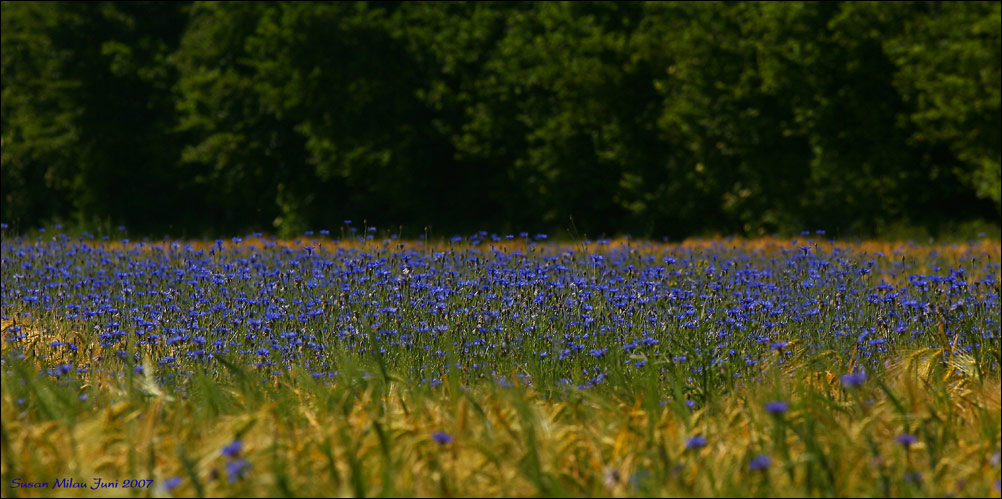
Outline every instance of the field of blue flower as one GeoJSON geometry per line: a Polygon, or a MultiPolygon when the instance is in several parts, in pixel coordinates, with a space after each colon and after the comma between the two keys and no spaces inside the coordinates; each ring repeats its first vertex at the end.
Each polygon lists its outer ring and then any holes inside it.
{"type": "Polygon", "coordinates": [[[478,234],[439,242],[398,240],[365,235],[310,234],[296,241],[279,241],[255,235],[223,241],[135,241],[41,232],[30,236],[2,235],[2,471],[4,496],[436,495],[738,496],[999,496],[1000,396],[1000,247],[997,241],[933,245],[833,242],[816,233],[793,240],[710,240],[671,244],[627,240],[550,243],[543,236],[478,234]],[[66,488],[67,479],[92,484],[99,478],[115,488],[66,488]],[[126,487],[126,480],[151,481],[146,488],[126,487]]]}

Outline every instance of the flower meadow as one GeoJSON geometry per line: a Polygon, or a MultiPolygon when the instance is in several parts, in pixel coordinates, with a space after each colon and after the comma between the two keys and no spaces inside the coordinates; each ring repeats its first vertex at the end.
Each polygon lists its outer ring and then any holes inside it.
{"type": "Polygon", "coordinates": [[[326,231],[280,242],[257,234],[218,241],[142,240],[42,232],[27,236],[2,234],[2,468],[4,496],[94,495],[95,490],[54,488],[55,480],[153,480],[149,489],[103,488],[100,494],[128,496],[332,495],[345,496],[801,496],[999,496],[1000,398],[1000,243],[932,244],[828,241],[820,232],[789,240],[712,239],[673,244],[625,239],[550,243],[545,236],[478,234],[439,241],[403,240],[364,229],[334,238],[326,231]]]}

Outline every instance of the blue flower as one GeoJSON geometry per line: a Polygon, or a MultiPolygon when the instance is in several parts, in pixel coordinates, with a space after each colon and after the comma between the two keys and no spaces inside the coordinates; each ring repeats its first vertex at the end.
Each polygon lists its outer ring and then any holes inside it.
{"type": "Polygon", "coordinates": [[[762,471],[770,467],[773,460],[768,456],[764,454],[759,454],[751,459],[749,463],[749,470],[754,471],[762,471]]]}
{"type": "Polygon", "coordinates": [[[780,415],[786,412],[788,408],[789,404],[787,402],[779,401],[772,401],[774,402],[769,402],[764,405],[765,410],[769,413],[775,415],[780,415]]]}
{"type": "Polygon", "coordinates": [[[250,463],[245,459],[241,458],[228,462],[226,465],[226,469],[228,478],[231,483],[236,481],[245,477],[251,466],[250,463]]]}
{"type": "Polygon", "coordinates": [[[166,491],[170,492],[181,484],[182,480],[180,477],[175,476],[170,478],[166,479],[164,483],[164,487],[166,491]]]}
{"type": "Polygon", "coordinates": [[[896,442],[906,447],[906,448],[918,442],[917,436],[907,433],[898,435],[895,439],[896,442]]]}
{"type": "Polygon", "coordinates": [[[860,371],[860,372],[846,374],[841,377],[841,382],[844,387],[851,388],[856,388],[862,385],[866,381],[867,377],[865,372],[860,371]]]}
{"type": "Polygon", "coordinates": [[[226,446],[222,449],[222,455],[227,457],[234,458],[238,457],[242,449],[242,442],[239,440],[234,440],[233,442],[226,446]]]}
{"type": "Polygon", "coordinates": [[[446,433],[442,432],[436,432],[431,435],[433,439],[440,444],[444,445],[453,442],[453,437],[446,433]]]}
{"type": "Polygon", "coordinates": [[[701,448],[706,446],[707,442],[706,438],[700,435],[698,435],[690,438],[687,442],[686,446],[686,450],[693,450],[701,448]]]}

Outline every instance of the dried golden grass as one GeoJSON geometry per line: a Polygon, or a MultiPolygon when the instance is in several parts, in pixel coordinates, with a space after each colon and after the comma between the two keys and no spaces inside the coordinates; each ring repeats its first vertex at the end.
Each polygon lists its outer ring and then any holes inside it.
{"type": "MultiPolygon", "coordinates": [[[[871,380],[860,390],[845,390],[832,373],[811,373],[797,367],[771,368],[762,381],[739,388],[711,405],[686,412],[641,400],[579,392],[548,400],[529,387],[454,389],[417,393],[398,383],[355,383],[354,388],[327,387],[307,381],[284,380],[276,392],[261,398],[226,386],[227,409],[212,411],[201,398],[128,397],[121,386],[96,396],[106,405],[49,420],[15,402],[5,375],[2,411],[5,443],[2,475],[27,481],[153,478],[161,495],[164,480],[176,476],[184,480],[173,494],[210,496],[292,494],[299,495],[511,496],[556,495],[616,497],[639,495],[672,496],[762,496],[836,495],[840,496],[995,495],[999,470],[988,461],[1000,442],[1000,380],[976,380],[943,368],[936,360],[943,352],[917,351],[896,361],[882,378],[871,380]],[[252,464],[247,477],[230,484],[220,450],[235,439],[243,441],[242,455],[252,464]],[[773,399],[787,400],[791,408],[780,416],[766,413],[762,404],[773,399]],[[766,471],[749,470],[750,458],[761,453],[771,456],[773,465],[766,471]],[[919,442],[907,448],[894,440],[900,433],[917,433],[919,442]],[[708,446],[686,451],[686,441],[694,435],[706,436],[708,446]],[[435,432],[445,432],[455,439],[443,445],[432,438],[435,432]],[[909,473],[920,473],[922,482],[908,481],[909,473]]],[[[92,496],[94,490],[21,490],[29,496],[69,495],[92,496]]],[[[102,495],[128,496],[128,489],[104,489],[102,495]]]]}

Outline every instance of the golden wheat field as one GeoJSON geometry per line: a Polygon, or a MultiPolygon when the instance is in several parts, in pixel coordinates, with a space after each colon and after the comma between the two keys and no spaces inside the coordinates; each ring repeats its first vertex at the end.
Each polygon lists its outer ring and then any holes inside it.
{"type": "Polygon", "coordinates": [[[1000,497],[999,242],[941,245],[795,240],[705,240],[671,244],[624,240],[559,244],[526,240],[473,245],[466,242],[275,240],[100,242],[52,238],[3,240],[2,488],[4,497],[469,496],[705,497],[728,496],[1000,497]]]}

